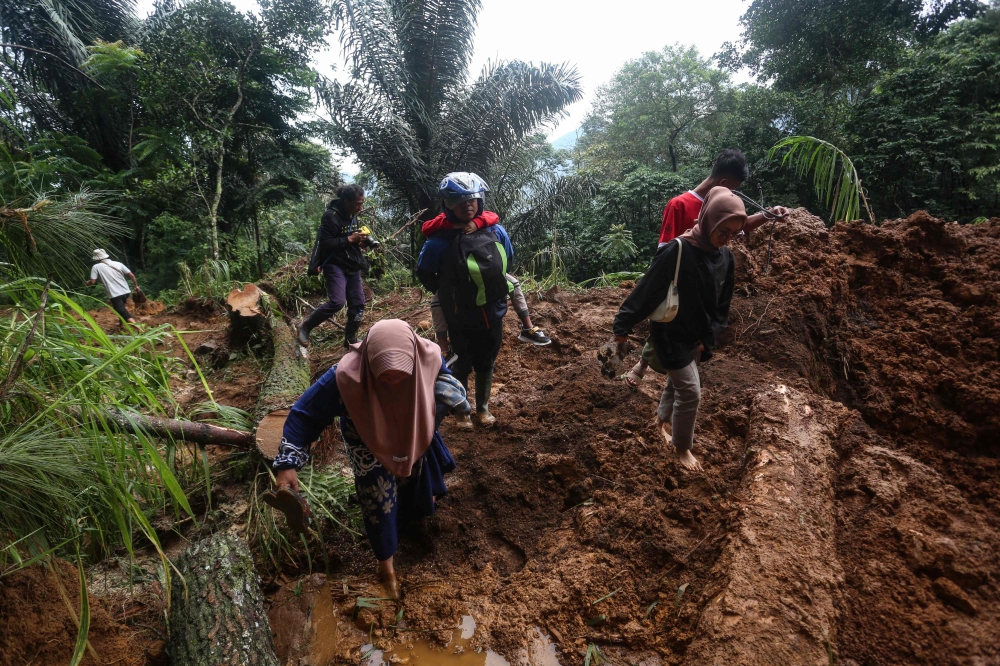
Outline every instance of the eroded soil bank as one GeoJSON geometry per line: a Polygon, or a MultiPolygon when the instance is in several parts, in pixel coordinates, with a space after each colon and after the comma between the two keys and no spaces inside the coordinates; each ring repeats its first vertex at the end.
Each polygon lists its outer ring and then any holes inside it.
{"type": "MultiPolygon", "coordinates": [[[[536,648],[550,639],[561,665],[581,664],[590,643],[621,664],[737,663],[986,664],[1000,661],[1000,597],[996,577],[1000,539],[1000,362],[997,345],[1000,334],[1000,220],[963,228],[919,214],[877,227],[857,224],[825,229],[819,220],[800,210],[775,230],[771,269],[765,275],[766,229],[737,249],[738,277],[730,329],[718,355],[702,367],[704,401],[695,442],[707,469],[703,474],[684,473],[661,442],[651,422],[663,379],[651,373],[639,391],[601,377],[595,355],[628,288],[532,296],[533,316],[557,341],[547,349],[517,343],[516,320],[509,316],[491,403],[500,427],[468,434],[446,422],[442,432],[459,465],[436,515],[403,541],[397,561],[406,592],[403,625],[436,644],[456,640],[463,616],[473,616],[477,630],[460,645],[464,651],[492,650],[512,663],[543,663],[536,648]]],[[[329,544],[334,613],[346,622],[358,596],[376,596],[375,567],[365,544],[344,538],[329,544]]],[[[360,663],[363,644],[387,651],[414,642],[414,634],[391,633],[398,609],[386,604],[363,617],[370,632],[344,632],[336,663],[360,663]]],[[[223,367],[209,379],[217,394],[251,405],[259,372],[248,360],[236,375],[223,367]]],[[[398,315],[414,324],[429,319],[425,296],[405,289],[375,303],[370,319],[398,315]]],[[[340,358],[338,330],[329,324],[313,334],[322,341],[310,351],[315,373],[340,358]]],[[[304,573],[291,563],[275,577],[265,572],[269,592],[304,573]]],[[[186,312],[183,328],[219,329],[219,321],[186,312]]],[[[234,503],[245,488],[223,488],[234,503]]]]}

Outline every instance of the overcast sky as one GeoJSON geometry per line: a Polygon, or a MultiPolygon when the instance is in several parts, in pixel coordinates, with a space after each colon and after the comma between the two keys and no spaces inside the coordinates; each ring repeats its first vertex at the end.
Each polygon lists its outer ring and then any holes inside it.
{"type": "MultiPolygon", "coordinates": [[[[584,100],[569,108],[569,116],[547,134],[554,139],[576,129],[587,112],[596,86],[608,81],[625,61],[672,43],[693,44],[704,55],[713,55],[724,42],[737,39],[740,33],[738,21],[747,4],[746,0],[618,0],[601,2],[572,0],[482,0],[483,8],[479,17],[472,73],[476,76],[484,64],[491,59],[518,59],[531,62],[569,62],[578,66],[585,92],[584,100]]],[[[318,56],[316,66],[325,75],[335,66],[342,74],[341,56],[335,36],[331,36],[329,48],[318,56]]],[[[229,0],[243,11],[256,9],[256,0],[229,0]]],[[[138,0],[140,16],[152,10],[152,0],[138,0]]]]}

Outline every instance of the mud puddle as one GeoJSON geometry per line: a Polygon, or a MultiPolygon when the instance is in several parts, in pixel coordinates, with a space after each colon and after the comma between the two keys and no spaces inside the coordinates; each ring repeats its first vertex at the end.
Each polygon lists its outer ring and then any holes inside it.
{"type": "Polygon", "coordinates": [[[453,639],[443,647],[425,638],[418,638],[398,645],[390,650],[378,650],[370,643],[360,647],[364,666],[389,666],[396,664],[423,666],[561,666],[555,645],[540,629],[533,630],[528,642],[528,648],[524,650],[512,661],[495,652],[472,647],[471,643],[477,628],[477,623],[472,615],[464,615],[455,630],[453,639]]]}

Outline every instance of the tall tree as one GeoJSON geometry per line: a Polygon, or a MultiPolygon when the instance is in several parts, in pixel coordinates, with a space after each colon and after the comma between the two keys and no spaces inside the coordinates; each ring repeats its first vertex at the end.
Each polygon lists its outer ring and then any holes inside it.
{"type": "Polygon", "coordinates": [[[875,210],[884,215],[906,215],[921,207],[936,214],[966,220],[994,214],[1000,204],[1000,28],[1000,6],[978,18],[958,22],[921,50],[903,67],[880,80],[871,97],[860,105],[851,124],[855,134],[855,162],[866,181],[875,210]]]}
{"type": "Polygon", "coordinates": [[[645,53],[640,58],[627,62],[609,83],[599,88],[593,107],[584,123],[580,147],[585,150],[584,161],[601,166],[610,163],[620,165],[631,160],[655,169],[676,172],[693,158],[700,158],[729,96],[728,75],[700,56],[694,46],[668,45],[662,51],[645,53]]]}
{"type": "Polygon", "coordinates": [[[361,162],[406,201],[411,210],[434,209],[438,181],[446,171],[473,170],[491,182],[497,165],[538,127],[559,117],[566,107],[582,97],[577,70],[566,64],[530,64],[517,61],[491,62],[471,85],[466,84],[480,0],[342,0],[342,46],[352,69],[350,83],[324,82],[320,91],[332,119],[326,130],[331,139],[353,150],[361,162]]]}
{"type": "Polygon", "coordinates": [[[100,40],[111,42],[129,37],[137,27],[133,0],[0,0],[0,78],[9,82],[33,125],[42,130],[53,130],[82,137],[116,169],[128,165],[127,151],[119,118],[110,109],[110,104],[99,87],[82,71],[88,56],[88,47],[100,40]]]}
{"type": "MultiPolygon", "coordinates": [[[[235,144],[245,148],[261,142],[249,135],[264,132],[269,140],[282,139],[288,148],[297,134],[292,128],[297,115],[308,108],[307,86],[315,80],[307,61],[321,39],[330,16],[321,4],[312,0],[261,2],[262,15],[242,14],[223,0],[196,0],[180,7],[161,9],[162,16],[152,18],[141,44],[149,59],[144,78],[143,102],[156,127],[147,132],[148,139],[139,148],[144,154],[164,145],[183,158],[177,166],[187,173],[204,215],[213,259],[220,259],[219,228],[227,166],[234,167],[229,154],[235,144]]],[[[260,176],[259,172],[248,176],[251,189],[260,176]]]]}
{"type": "Polygon", "coordinates": [[[907,47],[935,34],[956,18],[979,14],[987,5],[976,0],[841,0],[753,0],[741,20],[743,35],[737,43],[725,45],[720,60],[734,69],[747,68],[762,81],[773,81],[778,90],[800,90],[818,86],[829,94],[846,88],[855,93],[867,90],[882,73],[890,71],[899,64],[907,47]]]}

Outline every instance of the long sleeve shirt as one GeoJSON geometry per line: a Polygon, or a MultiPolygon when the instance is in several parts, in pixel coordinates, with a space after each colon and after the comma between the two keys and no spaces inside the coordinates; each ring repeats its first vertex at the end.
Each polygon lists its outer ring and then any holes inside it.
{"type": "Polygon", "coordinates": [[[335,201],[323,214],[319,231],[319,250],[322,264],[333,263],[345,270],[352,272],[367,269],[368,265],[360,246],[349,241],[348,237],[359,228],[356,218],[348,218],[339,207],[335,201]]]}
{"type": "Polygon", "coordinates": [[[650,267],[624,302],[615,318],[613,328],[615,335],[624,336],[630,333],[636,324],[647,318],[666,297],[673,278],[678,256],[678,243],[684,243],[678,280],[679,306],[676,317],[670,322],[650,322],[650,337],[660,363],[667,369],[681,369],[695,360],[699,343],[705,346],[701,361],[710,358],[723,329],[728,325],[728,316],[734,288],[734,263],[731,252],[725,246],[716,252],[704,252],[684,240],[678,239],[662,247],[655,256],[650,267]]]}
{"type": "MultiPolygon", "coordinates": [[[[326,372],[302,394],[291,409],[284,425],[282,440],[272,466],[274,470],[301,469],[309,460],[312,443],[319,439],[321,433],[339,417],[349,419],[349,415],[336,382],[337,365],[326,372]]],[[[442,361],[442,367],[435,382],[436,420],[437,425],[450,413],[467,413],[472,410],[467,400],[465,391],[442,361]]],[[[343,430],[354,432],[353,428],[343,430]]]]}

